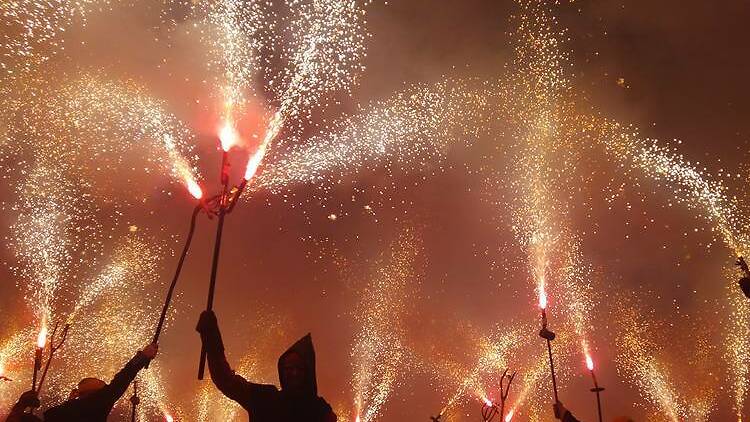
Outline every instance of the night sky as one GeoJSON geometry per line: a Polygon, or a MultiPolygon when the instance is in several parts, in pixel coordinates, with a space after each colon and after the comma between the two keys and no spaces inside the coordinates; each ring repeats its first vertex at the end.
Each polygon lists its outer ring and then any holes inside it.
{"type": "MultiPolygon", "coordinates": [[[[277,357],[298,338],[311,331],[316,345],[319,391],[339,413],[339,420],[352,420],[352,345],[365,289],[390,255],[391,245],[406,229],[422,241],[406,286],[401,326],[407,353],[378,421],[418,421],[437,413],[462,381],[448,367],[469,371],[476,361],[481,337],[520,322],[527,324],[520,341],[523,350],[542,354],[545,343],[538,337],[536,297],[524,253],[513,234],[510,210],[492,203],[492,195],[511,196],[514,191],[501,181],[500,193],[487,185],[488,173],[512,174],[512,158],[487,163],[486,152],[505,137],[483,136],[467,147],[452,147],[443,159],[418,169],[372,164],[332,185],[294,184],[279,192],[257,191],[226,219],[215,307],[231,364],[235,365],[252,345],[264,355],[256,357],[264,382],[273,382],[277,357]]],[[[628,175],[606,160],[591,156],[579,168],[590,186],[553,186],[569,195],[570,227],[581,240],[581,254],[591,269],[589,278],[595,294],[590,339],[603,393],[605,420],[627,415],[636,420],[668,420],[616,366],[620,321],[625,303],[635,303],[677,385],[675,390],[689,402],[711,389],[718,398],[710,421],[734,417],[723,333],[731,304],[725,299],[734,257],[693,209],[672,200],[675,187],[628,175]],[[628,183],[621,197],[605,202],[602,185],[628,183]],[[697,378],[703,379],[690,388],[680,389],[697,378]]],[[[746,28],[750,13],[747,2],[623,1],[567,1],[551,8],[569,37],[564,47],[572,52],[567,72],[572,88],[588,112],[640,127],[642,135],[659,140],[711,175],[731,173],[723,179],[742,210],[747,210],[750,91],[747,84],[750,67],[746,28]]],[[[318,127],[351,115],[414,84],[439,82],[446,77],[483,81],[507,74],[514,55],[511,35],[518,6],[513,1],[375,1],[367,7],[367,55],[358,85],[304,124],[303,137],[326,131],[318,127]]],[[[217,173],[221,157],[214,131],[217,120],[200,46],[181,30],[192,21],[180,19],[174,32],[160,26],[159,7],[137,1],[90,14],[86,27],[74,26],[66,33],[65,58],[57,69],[60,74],[95,68],[109,79],[132,79],[160,100],[196,134],[198,164],[207,191],[218,192],[217,173]]],[[[157,284],[148,293],[160,301],[174,268],[193,204],[183,187],[164,176],[139,173],[139,163],[129,158],[128,169],[93,176],[89,183],[105,185],[100,215],[107,214],[123,194],[119,224],[109,227],[110,218],[102,217],[105,233],[116,238],[127,234],[130,226],[164,243],[157,284]]],[[[201,343],[194,327],[205,302],[216,221],[201,217],[174,304],[175,315],[162,336],[158,360],[163,365],[169,405],[180,409],[186,420],[194,420],[191,401],[200,385],[195,376],[201,343]]],[[[17,262],[10,240],[0,253],[0,310],[9,323],[0,323],[0,341],[24,324],[33,324],[22,279],[11,269],[17,262]]],[[[595,421],[594,399],[579,351],[559,358],[564,377],[560,399],[583,421],[595,421]]],[[[14,186],[22,176],[6,162],[0,191],[4,206],[0,216],[0,231],[6,240],[16,219],[14,186]]],[[[455,420],[480,421],[481,401],[470,396],[454,413],[455,420]]],[[[547,373],[533,393],[548,403],[543,420],[551,420],[551,384],[547,373]]],[[[251,110],[240,126],[247,133],[264,124],[251,110]]],[[[232,177],[239,179],[245,153],[232,151],[232,177]]],[[[528,368],[525,354],[515,353],[522,362],[508,364],[522,375],[528,368]]],[[[562,318],[552,297],[549,313],[552,327],[562,318]]],[[[98,271],[83,263],[78,273],[82,281],[98,271]]],[[[13,398],[1,395],[0,414],[7,412],[13,398]]],[[[528,409],[520,407],[514,420],[528,421],[528,409]]],[[[86,354],[87,344],[68,344],[64,346],[86,354]]],[[[123,361],[132,352],[117,350],[117,358],[123,361]]],[[[62,287],[62,298],[79,291],[62,287]]],[[[103,257],[115,241],[105,239],[103,257]]]]}

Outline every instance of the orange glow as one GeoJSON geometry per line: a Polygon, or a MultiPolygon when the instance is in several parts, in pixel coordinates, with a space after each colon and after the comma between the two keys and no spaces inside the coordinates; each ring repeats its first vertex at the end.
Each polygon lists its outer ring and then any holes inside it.
{"type": "Polygon", "coordinates": [[[594,367],[594,363],[591,357],[587,354],[585,357],[586,361],[586,365],[589,370],[592,371],[593,371],[594,367]]]}
{"type": "Polygon", "coordinates": [[[203,193],[202,189],[198,183],[193,179],[189,177],[186,181],[187,187],[190,194],[196,199],[200,199],[203,197],[203,193]]]}
{"type": "Polygon", "coordinates": [[[48,330],[45,322],[42,326],[38,335],[37,342],[37,346],[39,349],[43,349],[45,347],[47,339],[48,330]]]}
{"type": "Polygon", "coordinates": [[[267,143],[265,143],[260,145],[260,146],[254,155],[249,159],[244,177],[245,181],[250,181],[254,176],[258,169],[266,153],[267,143]]]}
{"type": "Polygon", "coordinates": [[[506,422],[510,422],[512,419],[514,414],[514,410],[512,408],[506,416],[504,420],[506,422]]]}
{"type": "Polygon", "coordinates": [[[227,122],[226,121],[219,133],[219,137],[223,151],[227,152],[234,146],[238,143],[239,139],[239,135],[231,123],[227,122]]]}
{"type": "Polygon", "coordinates": [[[547,296],[545,291],[544,290],[540,290],[539,299],[539,305],[542,310],[546,309],[547,305],[547,296]]]}

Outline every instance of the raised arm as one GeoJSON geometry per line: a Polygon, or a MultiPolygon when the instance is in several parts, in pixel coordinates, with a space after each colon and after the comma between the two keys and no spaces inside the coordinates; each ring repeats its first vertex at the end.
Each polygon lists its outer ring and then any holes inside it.
{"type": "Polygon", "coordinates": [[[223,343],[216,316],[212,311],[204,311],[201,315],[196,329],[200,334],[203,345],[207,353],[208,365],[212,381],[225,396],[240,404],[247,409],[254,406],[251,405],[264,394],[277,392],[274,387],[256,384],[249,382],[232,370],[225,356],[223,343]]]}
{"type": "Polygon", "coordinates": [[[100,390],[93,394],[98,402],[114,405],[127,390],[129,385],[135,378],[140,370],[144,368],[156,355],[159,347],[155,344],[150,344],[141,351],[137,352],[135,356],[115,375],[110,383],[100,390]]]}

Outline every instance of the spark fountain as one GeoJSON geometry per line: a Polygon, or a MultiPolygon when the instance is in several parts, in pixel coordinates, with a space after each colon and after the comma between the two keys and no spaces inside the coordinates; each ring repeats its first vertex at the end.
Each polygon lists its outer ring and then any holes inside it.
{"type": "Polygon", "coordinates": [[[374,421],[380,414],[393,388],[398,385],[398,372],[406,351],[403,342],[403,321],[407,300],[410,295],[408,286],[419,274],[415,267],[415,261],[421,253],[421,241],[412,229],[405,229],[396,241],[391,245],[389,253],[376,264],[377,269],[370,286],[366,288],[356,318],[361,325],[361,329],[357,335],[351,353],[355,368],[352,384],[355,394],[354,406],[356,419],[362,422],[374,421]]]}

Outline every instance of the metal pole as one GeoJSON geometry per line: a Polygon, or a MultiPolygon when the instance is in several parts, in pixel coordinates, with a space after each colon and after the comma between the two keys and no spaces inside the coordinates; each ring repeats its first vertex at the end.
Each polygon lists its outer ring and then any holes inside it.
{"type": "MultiPolygon", "coordinates": [[[[214,296],[215,292],[216,280],[220,250],[224,221],[225,213],[222,208],[219,213],[219,219],[217,229],[211,273],[206,310],[211,311],[213,307],[214,296]]],[[[198,380],[204,380],[205,366],[207,354],[206,348],[202,346],[201,351],[198,380]]]]}
{"type": "Polygon", "coordinates": [[[177,282],[181,273],[186,256],[189,250],[195,229],[197,216],[202,206],[198,205],[195,208],[192,214],[189,231],[182,251],[178,263],[177,267],[168,291],[154,335],[152,343],[157,343],[159,339],[171,301],[177,282]]]}
{"type": "Polygon", "coordinates": [[[553,390],[555,403],[559,403],[558,397],[558,393],[556,381],[556,377],[554,367],[553,357],[551,349],[551,341],[548,339],[546,339],[549,358],[551,373],[553,386],[553,390]]]}
{"type": "MultiPolygon", "coordinates": [[[[213,257],[209,288],[207,300],[207,305],[206,310],[211,311],[213,307],[217,273],[220,253],[222,235],[225,217],[227,209],[228,177],[228,166],[227,153],[224,152],[222,158],[222,171],[221,178],[223,189],[219,204],[219,208],[218,221],[214,247],[213,257]]],[[[204,345],[202,345],[199,364],[198,379],[204,380],[205,366],[207,356],[207,352],[204,345]]]]}
{"type": "Polygon", "coordinates": [[[601,407],[600,392],[605,390],[599,386],[595,375],[593,370],[590,370],[591,375],[593,380],[594,386],[590,391],[596,394],[597,403],[598,417],[599,422],[603,421],[602,411],[601,407]]]}
{"type": "Polygon", "coordinates": [[[141,402],[138,396],[137,389],[138,382],[136,379],[133,384],[134,388],[133,394],[130,399],[132,405],[131,416],[131,422],[136,422],[137,405],[141,402]]]}

